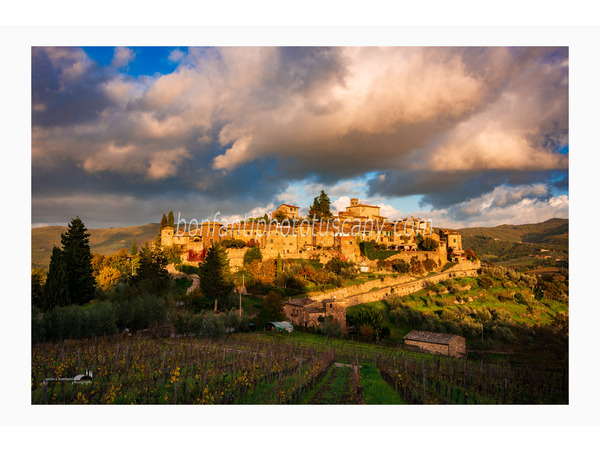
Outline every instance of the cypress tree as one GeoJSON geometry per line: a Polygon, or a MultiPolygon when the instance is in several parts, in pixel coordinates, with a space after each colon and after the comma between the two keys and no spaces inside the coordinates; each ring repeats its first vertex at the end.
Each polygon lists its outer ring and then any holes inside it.
{"type": "Polygon", "coordinates": [[[172,209],[170,212],[169,210],[168,218],[167,222],[168,226],[174,228],[174,215],[172,209]]]}
{"type": "Polygon", "coordinates": [[[92,256],[89,244],[89,238],[90,234],[86,233],[87,229],[81,219],[77,216],[68,226],[67,232],[61,235],[61,241],[63,249],[63,257],[67,272],[68,286],[70,301],[77,304],[84,304],[94,298],[96,284],[91,263],[92,256]]]}
{"type": "Polygon", "coordinates": [[[133,256],[137,255],[137,247],[136,242],[133,242],[131,248],[130,254],[133,256]]]}
{"type": "Polygon", "coordinates": [[[132,277],[132,281],[136,284],[142,283],[146,284],[149,288],[160,291],[166,286],[169,279],[168,271],[166,269],[167,261],[159,245],[151,249],[147,241],[141,249],[139,253],[139,260],[136,274],[132,277]]]}
{"type": "Polygon", "coordinates": [[[164,212],[160,223],[160,228],[161,230],[167,226],[168,226],[168,221],[167,217],[165,213],[164,212]]]}
{"type": "Polygon", "coordinates": [[[232,291],[234,286],[232,281],[228,258],[225,249],[217,243],[210,248],[207,253],[204,261],[200,268],[200,287],[203,294],[208,297],[215,300],[214,310],[217,311],[218,299],[224,297],[232,291]]]}
{"type": "Polygon", "coordinates": [[[43,294],[43,305],[45,309],[50,309],[57,306],[65,306],[69,304],[70,300],[68,282],[67,271],[62,251],[57,247],[55,246],[52,252],[46,284],[45,283],[43,294]]]}
{"type": "Polygon", "coordinates": [[[322,189],[319,196],[314,198],[313,204],[310,206],[309,215],[313,216],[317,219],[328,219],[332,217],[330,206],[331,206],[331,202],[327,194],[322,189]]]}

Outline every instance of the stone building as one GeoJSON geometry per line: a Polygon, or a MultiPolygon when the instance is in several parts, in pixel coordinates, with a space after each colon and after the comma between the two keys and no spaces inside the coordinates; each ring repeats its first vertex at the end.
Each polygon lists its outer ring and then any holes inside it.
{"type": "MultiPolygon", "coordinates": [[[[464,260],[460,233],[453,230],[442,229],[439,235],[433,232],[431,221],[424,221],[414,217],[393,221],[379,215],[381,207],[362,204],[356,199],[351,199],[351,205],[330,220],[313,222],[306,220],[290,224],[273,222],[265,219],[232,222],[225,226],[221,223],[212,221],[189,224],[185,230],[165,227],[161,230],[162,246],[167,247],[172,246],[178,251],[185,263],[190,250],[200,254],[215,243],[225,239],[234,239],[243,241],[247,246],[259,246],[265,259],[281,257],[288,259],[307,259],[312,256],[321,258],[324,252],[341,256],[352,261],[360,261],[361,255],[359,247],[359,241],[373,241],[379,244],[385,244],[388,249],[400,251],[410,260],[413,256],[408,253],[418,251],[416,237],[418,233],[424,236],[429,236],[440,243],[439,256],[442,261],[448,259],[459,262],[464,260]]],[[[298,206],[283,204],[276,210],[283,212],[288,216],[298,218],[298,206]]]]}
{"type": "Polygon", "coordinates": [[[440,241],[440,245],[446,248],[447,255],[449,261],[457,262],[461,262],[466,261],[466,255],[462,247],[462,240],[461,235],[458,231],[454,230],[444,229],[439,230],[440,241]]]}
{"type": "Polygon", "coordinates": [[[299,217],[299,208],[300,207],[287,204],[281,204],[276,210],[271,213],[271,217],[273,218],[277,212],[280,212],[286,215],[288,219],[298,219],[299,217]]]}
{"type": "Polygon", "coordinates": [[[316,301],[309,298],[300,298],[296,299],[291,299],[284,303],[284,312],[289,320],[294,326],[298,326],[306,328],[317,327],[321,324],[319,317],[326,317],[331,316],[339,322],[344,333],[346,332],[346,311],[347,303],[343,301],[338,301],[335,299],[327,299],[316,301]]]}
{"type": "Polygon", "coordinates": [[[466,352],[466,343],[463,337],[456,335],[430,332],[424,331],[413,330],[403,337],[404,343],[407,349],[429,353],[457,357],[463,357],[466,352]]]}
{"type": "Polygon", "coordinates": [[[378,219],[384,222],[387,218],[380,216],[380,207],[371,205],[361,204],[357,198],[351,198],[351,205],[347,207],[345,212],[340,212],[340,219],[343,215],[344,218],[350,217],[357,218],[363,218],[366,220],[371,220],[375,221],[378,219]]]}

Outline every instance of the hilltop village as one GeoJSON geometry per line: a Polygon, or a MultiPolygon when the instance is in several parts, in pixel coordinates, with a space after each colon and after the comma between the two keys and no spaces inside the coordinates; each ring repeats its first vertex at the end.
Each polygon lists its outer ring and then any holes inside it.
{"type": "MultiPolygon", "coordinates": [[[[183,262],[194,262],[196,255],[202,255],[213,243],[233,239],[244,242],[248,246],[258,246],[264,258],[304,259],[317,258],[324,263],[336,256],[357,263],[368,263],[361,255],[359,243],[370,241],[391,250],[405,252],[408,259],[418,256],[418,239],[429,238],[435,241],[435,255],[426,255],[434,258],[439,265],[448,261],[459,262],[465,260],[465,253],[462,248],[461,236],[457,231],[444,229],[434,232],[431,221],[412,217],[393,222],[380,215],[380,206],[366,205],[353,198],[346,210],[325,220],[312,220],[300,217],[298,206],[282,204],[266,218],[249,221],[238,221],[228,224],[211,221],[189,223],[182,221],[174,227],[164,227],[161,231],[161,242],[163,247],[173,247],[180,255],[183,262]]],[[[229,248],[228,254],[232,268],[240,267],[244,249],[229,248]]]]}
{"type": "MultiPolygon", "coordinates": [[[[336,216],[332,215],[326,219],[317,220],[299,217],[299,206],[282,204],[267,217],[227,224],[207,220],[201,223],[181,223],[173,227],[166,226],[161,229],[161,243],[164,248],[171,247],[177,252],[184,263],[197,264],[203,260],[208,248],[215,244],[235,241],[243,247],[228,246],[227,254],[231,268],[235,270],[243,267],[243,257],[249,247],[259,247],[264,259],[315,259],[324,264],[335,258],[355,263],[363,273],[377,270],[377,260],[370,259],[361,251],[360,243],[365,242],[393,252],[385,260],[390,261],[402,260],[407,263],[427,261],[437,275],[429,276],[430,281],[438,281],[460,274],[475,274],[480,264],[467,261],[466,254],[462,247],[461,235],[456,230],[440,229],[434,233],[431,221],[413,217],[392,221],[381,215],[379,206],[363,204],[353,197],[350,205],[336,216]],[[452,271],[443,270],[449,263],[455,263],[452,271]],[[427,239],[426,249],[418,245],[427,239]]],[[[284,304],[284,313],[293,325],[304,327],[318,326],[323,317],[331,316],[340,322],[342,329],[346,332],[346,308],[356,304],[381,300],[394,292],[407,294],[423,289],[425,280],[406,276],[401,279],[391,278],[378,280],[354,287],[343,288],[331,293],[313,294],[304,298],[290,298],[284,304]]]]}

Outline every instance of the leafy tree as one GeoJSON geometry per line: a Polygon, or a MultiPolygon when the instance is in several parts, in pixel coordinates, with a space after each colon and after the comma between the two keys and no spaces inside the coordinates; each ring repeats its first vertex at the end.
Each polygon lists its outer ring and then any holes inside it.
{"type": "Polygon", "coordinates": [[[92,257],[91,263],[92,267],[92,272],[94,276],[98,276],[100,270],[104,267],[105,263],[105,255],[103,255],[98,253],[94,253],[92,257]]]}
{"type": "Polygon", "coordinates": [[[130,254],[133,256],[137,255],[137,247],[136,242],[133,242],[131,248],[130,254]]]}
{"type": "Polygon", "coordinates": [[[320,220],[323,219],[328,219],[332,217],[331,208],[331,202],[327,194],[322,190],[319,196],[314,198],[313,204],[310,206],[309,213],[310,216],[320,220]]]}
{"type": "Polygon", "coordinates": [[[104,290],[108,290],[111,287],[120,279],[122,275],[120,271],[114,267],[108,266],[104,266],[100,271],[97,278],[98,285],[104,290]]]}
{"type": "Polygon", "coordinates": [[[174,215],[172,210],[170,210],[168,214],[167,223],[168,226],[174,228],[174,215]]]}
{"type": "Polygon", "coordinates": [[[423,238],[419,233],[417,236],[418,249],[424,251],[432,251],[437,249],[438,247],[438,242],[434,239],[430,237],[427,237],[423,238]],[[421,238],[419,243],[419,237],[421,238]]]}
{"type": "Polygon", "coordinates": [[[32,305],[42,308],[44,300],[44,284],[46,280],[46,274],[44,270],[40,268],[31,268],[32,301],[32,305]]]}
{"type": "Polygon", "coordinates": [[[203,293],[209,298],[214,299],[214,308],[217,312],[218,304],[218,299],[224,297],[232,291],[234,286],[232,280],[229,263],[225,249],[216,242],[208,251],[203,263],[200,267],[200,287],[203,293]]]}
{"type": "Polygon", "coordinates": [[[289,217],[282,211],[276,211],[273,215],[273,220],[274,218],[277,222],[281,222],[289,217]]]}
{"type": "Polygon", "coordinates": [[[95,291],[95,278],[94,278],[91,264],[92,256],[89,244],[89,234],[86,227],[78,216],[68,226],[67,232],[61,235],[61,241],[63,249],[63,257],[67,272],[68,290],[70,299],[73,303],[84,304],[93,299],[95,291]]]}
{"type": "Polygon", "coordinates": [[[354,264],[348,261],[346,261],[337,256],[326,263],[325,268],[327,271],[332,272],[338,275],[340,275],[343,270],[353,268],[354,264]]]}
{"type": "Polygon", "coordinates": [[[44,289],[43,304],[46,310],[58,306],[67,306],[70,302],[70,297],[69,292],[67,270],[63,253],[59,248],[55,246],[52,252],[47,279],[44,289]]]}
{"type": "Polygon", "coordinates": [[[244,266],[249,266],[252,262],[256,260],[258,261],[262,261],[262,254],[259,247],[252,247],[246,251],[243,258],[243,262],[244,266]]]}
{"type": "Polygon", "coordinates": [[[155,246],[151,250],[147,241],[139,253],[138,267],[134,276],[131,278],[133,283],[137,285],[144,284],[148,287],[154,290],[162,290],[167,286],[169,278],[166,268],[167,260],[159,246],[155,246]]]}
{"type": "Polygon", "coordinates": [[[274,284],[277,273],[276,270],[276,264],[274,260],[271,259],[263,262],[256,260],[252,261],[248,266],[248,271],[252,277],[255,283],[261,284],[266,286],[274,284]]]}
{"type": "Polygon", "coordinates": [[[165,213],[164,212],[160,223],[160,228],[161,230],[166,227],[168,226],[168,221],[167,217],[165,213]]]}
{"type": "Polygon", "coordinates": [[[117,252],[113,254],[106,256],[104,260],[104,266],[113,268],[119,271],[122,275],[126,275],[130,274],[131,270],[130,258],[125,248],[122,248],[117,252]]]}
{"type": "Polygon", "coordinates": [[[181,263],[181,259],[177,250],[174,246],[168,246],[163,248],[163,253],[167,261],[167,263],[172,263],[177,264],[181,263]]]}
{"type": "Polygon", "coordinates": [[[285,319],[285,315],[283,311],[284,304],[281,295],[274,291],[270,291],[267,295],[264,301],[263,305],[266,315],[267,321],[279,321],[285,319]]]}

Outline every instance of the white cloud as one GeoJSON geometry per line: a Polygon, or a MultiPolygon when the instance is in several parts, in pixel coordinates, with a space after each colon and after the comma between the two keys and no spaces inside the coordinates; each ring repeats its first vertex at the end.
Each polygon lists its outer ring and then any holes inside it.
{"type": "Polygon", "coordinates": [[[404,217],[402,211],[398,210],[389,204],[379,203],[375,206],[380,206],[380,215],[389,219],[390,220],[396,220],[400,219],[404,217]]]}
{"type": "Polygon", "coordinates": [[[135,53],[132,49],[125,47],[117,47],[115,49],[113,58],[111,62],[113,66],[117,68],[121,68],[128,65],[135,57],[135,53]]]}
{"type": "Polygon", "coordinates": [[[339,212],[347,210],[346,209],[346,207],[350,206],[350,197],[346,196],[342,196],[335,200],[332,204],[332,205],[335,209],[337,214],[339,214],[339,212]]]}
{"type": "Polygon", "coordinates": [[[569,218],[569,199],[567,195],[563,195],[547,198],[547,186],[540,185],[511,187],[499,186],[492,192],[477,198],[457,204],[445,209],[413,212],[412,214],[431,219],[435,227],[453,227],[457,228],[472,227],[487,227],[505,224],[539,223],[552,218],[569,218]],[[538,193],[542,197],[537,197],[538,193]]]}

